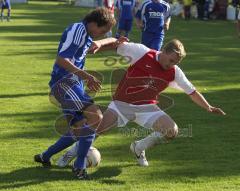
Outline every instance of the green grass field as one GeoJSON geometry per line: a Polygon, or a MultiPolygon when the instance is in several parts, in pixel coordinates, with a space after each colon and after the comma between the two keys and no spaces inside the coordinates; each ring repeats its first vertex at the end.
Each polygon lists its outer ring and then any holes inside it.
{"type": "MultiPolygon", "coordinates": [[[[100,151],[102,155],[102,162],[100,167],[89,171],[94,180],[90,181],[79,181],[74,179],[70,168],[60,169],[55,166],[51,169],[44,169],[33,162],[33,155],[39,153],[45,149],[59,137],[54,129],[54,121],[60,115],[60,111],[48,101],[48,83],[60,36],[67,25],[82,18],[89,10],[85,8],[78,8],[62,4],[47,2],[31,2],[25,5],[13,5],[12,22],[0,22],[0,147],[0,190],[49,190],[133,190],[161,190],[172,191],[199,190],[203,191],[240,190],[240,135],[239,120],[240,74],[239,70],[240,58],[240,39],[237,38],[234,23],[225,21],[213,21],[205,22],[194,20],[187,22],[178,18],[173,18],[170,31],[166,34],[166,41],[173,38],[179,38],[185,45],[188,55],[181,65],[187,76],[213,105],[221,106],[228,115],[223,117],[210,114],[194,105],[186,95],[178,91],[168,90],[163,94],[174,99],[174,106],[167,111],[175,120],[183,133],[188,128],[192,128],[192,136],[182,136],[165,145],[160,145],[148,151],[147,154],[150,164],[149,168],[142,168],[136,165],[135,159],[129,151],[129,146],[132,141],[141,137],[131,131],[128,136],[120,130],[116,129],[99,138],[94,144],[100,151]]],[[[104,75],[104,89],[110,89],[110,74],[114,69],[124,67],[118,63],[111,67],[104,65],[104,61],[108,55],[117,56],[112,52],[89,55],[86,64],[88,70],[95,70],[104,75]]],[[[97,94],[96,99],[99,104],[105,105],[109,103],[111,94],[107,91],[97,94]]],[[[140,38],[140,33],[135,27],[129,39],[137,42],[140,38]]],[[[138,128],[133,123],[127,127],[138,128]]],[[[53,157],[54,163],[59,155],[53,157]]]]}

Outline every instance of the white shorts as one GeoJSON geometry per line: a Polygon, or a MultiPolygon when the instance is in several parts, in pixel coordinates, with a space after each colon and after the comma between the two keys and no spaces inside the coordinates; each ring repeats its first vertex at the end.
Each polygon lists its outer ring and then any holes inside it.
{"type": "Polygon", "coordinates": [[[166,113],[160,109],[157,105],[153,104],[139,105],[135,105],[119,101],[113,101],[109,104],[108,108],[114,110],[118,115],[118,121],[117,123],[118,127],[122,127],[126,125],[128,122],[129,121],[133,121],[140,125],[141,126],[147,128],[152,128],[153,125],[156,120],[160,117],[164,115],[166,115],[166,113]]]}

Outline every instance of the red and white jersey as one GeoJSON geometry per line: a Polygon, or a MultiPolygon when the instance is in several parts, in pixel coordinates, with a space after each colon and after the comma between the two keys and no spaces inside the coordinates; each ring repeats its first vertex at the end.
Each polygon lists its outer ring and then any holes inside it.
{"type": "Polygon", "coordinates": [[[150,49],[145,46],[141,44],[133,43],[123,43],[117,48],[117,53],[122,56],[127,57],[130,65],[121,81],[120,82],[112,99],[136,105],[151,104],[157,104],[159,94],[169,86],[179,89],[183,90],[186,94],[191,94],[195,91],[195,87],[191,83],[186,77],[182,70],[177,66],[175,66],[167,70],[164,70],[156,57],[159,55],[157,51],[150,49]]]}

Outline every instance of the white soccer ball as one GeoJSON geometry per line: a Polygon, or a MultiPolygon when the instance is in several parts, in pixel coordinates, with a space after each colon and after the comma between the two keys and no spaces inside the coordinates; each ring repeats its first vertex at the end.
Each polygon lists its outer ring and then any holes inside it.
{"type": "Polygon", "coordinates": [[[101,160],[101,155],[99,151],[94,147],[90,147],[90,148],[87,155],[86,160],[86,164],[87,168],[91,167],[95,167],[99,165],[101,160]]]}

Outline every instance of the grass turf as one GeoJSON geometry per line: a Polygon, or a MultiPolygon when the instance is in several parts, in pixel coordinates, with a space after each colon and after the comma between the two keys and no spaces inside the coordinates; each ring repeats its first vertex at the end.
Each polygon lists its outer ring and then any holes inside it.
{"type": "MultiPolygon", "coordinates": [[[[167,33],[165,41],[174,38],[180,38],[185,45],[188,55],[181,65],[187,76],[212,104],[221,106],[227,114],[227,117],[216,116],[208,113],[194,105],[187,96],[180,92],[169,90],[163,94],[174,100],[174,105],[167,110],[180,127],[180,137],[166,145],[161,145],[146,152],[151,166],[145,169],[137,166],[134,158],[129,152],[129,143],[145,133],[132,124],[128,125],[134,129],[115,129],[97,140],[94,145],[99,149],[102,155],[102,162],[99,168],[89,170],[94,180],[85,182],[74,180],[70,168],[62,169],[55,167],[51,169],[43,169],[33,162],[33,155],[44,150],[59,137],[53,128],[55,119],[60,115],[60,111],[48,102],[48,83],[60,35],[67,25],[81,19],[90,9],[69,6],[52,2],[31,2],[27,4],[13,6],[11,23],[4,22],[0,23],[0,42],[1,46],[0,57],[0,142],[1,146],[0,175],[0,190],[77,190],[169,190],[177,191],[190,190],[240,190],[240,167],[239,160],[240,156],[239,135],[239,99],[240,95],[239,72],[240,51],[239,40],[236,36],[234,27],[232,22],[222,21],[212,21],[204,22],[196,20],[185,21],[177,18],[173,18],[170,29],[167,33]],[[192,136],[185,135],[192,132],[192,136]],[[190,127],[191,132],[187,132],[190,127]]],[[[111,67],[105,65],[104,61],[107,56],[117,56],[112,51],[95,55],[89,55],[86,62],[87,69],[97,71],[104,76],[103,86],[106,91],[97,94],[95,98],[99,104],[106,105],[110,100],[110,75],[113,70],[125,67],[118,61],[111,67]]],[[[129,39],[138,42],[140,38],[140,33],[135,26],[129,39]]],[[[53,157],[53,161],[57,160],[58,155],[53,157]]]]}

